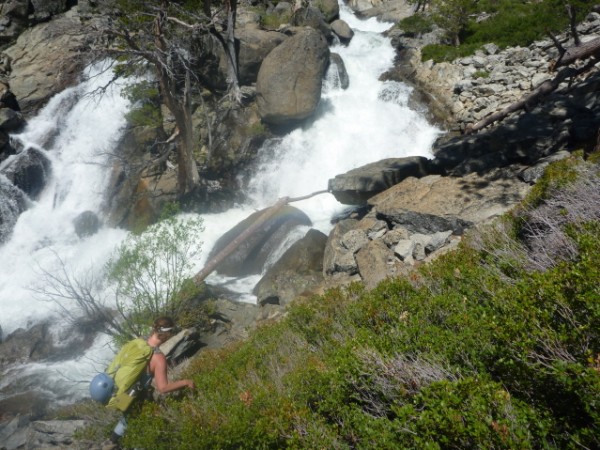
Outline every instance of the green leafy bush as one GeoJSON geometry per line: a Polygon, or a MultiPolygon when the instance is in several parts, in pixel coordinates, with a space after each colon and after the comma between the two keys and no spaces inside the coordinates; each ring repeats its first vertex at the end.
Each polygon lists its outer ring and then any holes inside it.
{"type": "Polygon", "coordinates": [[[107,277],[109,282],[114,284],[117,300],[117,307],[124,320],[123,328],[126,334],[122,339],[126,340],[134,336],[143,335],[155,318],[164,315],[176,317],[185,309],[185,301],[197,294],[196,288],[188,279],[192,260],[201,250],[201,242],[197,240],[203,228],[201,219],[176,216],[174,210],[167,210],[159,222],[140,233],[131,233],[117,249],[114,256],[107,262],[107,277]]]}

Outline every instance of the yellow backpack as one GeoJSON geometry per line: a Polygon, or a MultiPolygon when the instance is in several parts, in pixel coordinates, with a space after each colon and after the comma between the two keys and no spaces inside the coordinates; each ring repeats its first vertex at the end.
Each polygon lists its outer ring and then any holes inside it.
{"type": "Polygon", "coordinates": [[[107,405],[108,408],[113,408],[122,411],[126,411],[134,399],[136,393],[135,384],[140,378],[147,366],[153,353],[153,349],[147,343],[144,339],[137,338],[124,345],[106,369],[106,373],[114,379],[116,390],[107,405]]]}

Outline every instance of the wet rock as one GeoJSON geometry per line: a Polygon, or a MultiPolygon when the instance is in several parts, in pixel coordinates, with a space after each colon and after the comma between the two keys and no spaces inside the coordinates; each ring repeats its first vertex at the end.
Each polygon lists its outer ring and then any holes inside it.
{"type": "Polygon", "coordinates": [[[25,125],[25,121],[21,113],[12,109],[6,107],[4,108],[0,108],[0,130],[7,132],[14,132],[18,130],[25,125]]]}
{"type": "Polygon", "coordinates": [[[0,179],[0,243],[5,242],[11,234],[14,227],[20,214],[28,208],[29,201],[26,195],[19,189],[7,181],[0,179]]]}
{"type": "Polygon", "coordinates": [[[336,176],[328,181],[328,188],[340,203],[357,205],[366,204],[367,200],[377,194],[397,184],[408,177],[421,177],[435,172],[435,167],[431,165],[428,159],[423,157],[407,157],[405,158],[391,158],[371,163],[336,176]]]}
{"type": "Polygon", "coordinates": [[[254,289],[259,304],[263,305],[268,303],[284,306],[288,304],[298,296],[313,292],[323,279],[323,259],[324,251],[327,240],[327,236],[316,230],[310,229],[304,237],[292,245],[277,262],[274,266],[270,268],[254,289]]]}
{"type": "MultiPolygon", "coordinates": [[[[270,254],[279,248],[290,231],[300,225],[311,225],[310,220],[306,214],[296,208],[286,205],[276,216],[270,219],[254,233],[238,244],[236,248],[221,264],[217,269],[219,273],[230,276],[243,276],[261,273],[262,269],[270,254]]],[[[264,210],[253,214],[225,233],[215,244],[209,255],[209,260],[220,252],[261,216],[264,210]]]]}
{"type": "Polygon", "coordinates": [[[315,30],[307,29],[298,34],[291,37],[275,48],[263,61],[258,74],[256,89],[258,109],[262,120],[268,123],[281,125],[300,121],[312,115],[316,109],[320,100],[322,80],[329,61],[329,49],[327,43],[321,34],[315,30]]]}
{"type": "Polygon", "coordinates": [[[98,217],[93,211],[84,211],[76,217],[73,221],[76,233],[80,237],[85,237],[90,236],[94,234],[100,229],[101,225],[100,219],[98,217]]]}
{"type": "Polygon", "coordinates": [[[7,177],[12,183],[28,195],[32,199],[36,200],[44,188],[51,173],[51,165],[50,161],[43,151],[30,147],[14,156],[12,160],[6,163],[2,169],[1,173],[7,177]]]}
{"type": "Polygon", "coordinates": [[[339,87],[343,89],[347,89],[349,85],[349,77],[343,60],[340,55],[335,53],[331,53],[331,62],[328,71],[335,70],[336,78],[339,83],[339,87]]]}

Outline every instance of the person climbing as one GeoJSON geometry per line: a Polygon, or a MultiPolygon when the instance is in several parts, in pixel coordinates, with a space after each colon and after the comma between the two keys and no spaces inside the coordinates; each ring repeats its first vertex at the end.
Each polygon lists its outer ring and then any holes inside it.
{"type": "Polygon", "coordinates": [[[176,327],[172,317],[162,317],[155,319],[150,336],[145,341],[138,338],[126,344],[108,367],[106,372],[96,377],[101,381],[92,381],[91,392],[100,391],[100,396],[106,396],[109,390],[111,397],[105,401],[106,407],[122,411],[123,415],[112,432],[110,441],[114,446],[102,448],[115,448],[125,433],[127,426],[126,416],[133,401],[140,393],[152,384],[159,393],[163,394],[188,388],[195,389],[195,383],[189,379],[185,379],[169,382],[167,370],[168,366],[166,356],[161,352],[159,347],[173,335],[176,327]],[[116,387],[116,395],[113,391],[113,382],[116,387]]]}

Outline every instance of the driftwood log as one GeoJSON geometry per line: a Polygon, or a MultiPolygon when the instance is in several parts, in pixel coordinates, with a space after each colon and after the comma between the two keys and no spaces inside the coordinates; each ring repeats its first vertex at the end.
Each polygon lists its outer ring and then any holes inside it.
{"type": "Polygon", "coordinates": [[[284,197],[278,200],[275,204],[268,208],[257,218],[255,222],[247,228],[234,239],[216,255],[194,276],[193,280],[197,285],[204,281],[213,271],[217,269],[220,264],[243,242],[258,230],[281,209],[286,205],[290,203],[310,198],[319,194],[328,193],[327,189],[312,193],[308,195],[294,198],[284,197]]]}

